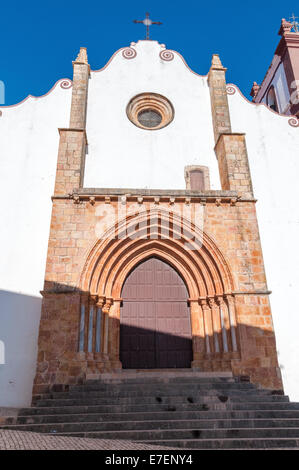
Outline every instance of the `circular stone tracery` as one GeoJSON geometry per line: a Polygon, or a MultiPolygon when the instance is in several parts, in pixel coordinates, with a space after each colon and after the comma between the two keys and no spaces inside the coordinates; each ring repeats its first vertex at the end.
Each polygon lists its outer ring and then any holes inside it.
{"type": "Polygon", "coordinates": [[[162,120],[162,118],[161,114],[154,110],[150,109],[142,111],[138,114],[138,119],[139,123],[145,127],[153,128],[159,126],[162,120]]]}
{"type": "Polygon", "coordinates": [[[132,98],[128,104],[126,109],[127,115],[131,122],[142,129],[151,130],[158,130],[168,125],[174,119],[174,108],[168,99],[161,95],[154,93],[142,93],[132,98]]]}

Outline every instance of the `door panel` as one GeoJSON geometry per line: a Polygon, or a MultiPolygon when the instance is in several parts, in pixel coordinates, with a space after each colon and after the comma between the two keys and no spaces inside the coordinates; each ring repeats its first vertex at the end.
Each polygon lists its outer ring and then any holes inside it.
{"type": "Polygon", "coordinates": [[[151,258],[139,265],[130,273],[125,282],[122,293],[123,303],[121,311],[120,338],[120,358],[124,368],[161,368],[190,367],[192,358],[192,349],[190,315],[187,303],[188,293],[184,282],[175,270],[168,264],[156,258],[151,258]]]}

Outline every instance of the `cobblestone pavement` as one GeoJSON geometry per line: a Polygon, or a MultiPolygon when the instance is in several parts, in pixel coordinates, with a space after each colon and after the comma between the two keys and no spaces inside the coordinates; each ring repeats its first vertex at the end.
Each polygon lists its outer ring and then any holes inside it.
{"type": "Polygon", "coordinates": [[[62,436],[51,436],[44,434],[28,432],[4,430],[0,430],[0,450],[166,450],[172,448],[146,445],[123,440],[110,440],[85,438],[81,438],[62,436]]]}

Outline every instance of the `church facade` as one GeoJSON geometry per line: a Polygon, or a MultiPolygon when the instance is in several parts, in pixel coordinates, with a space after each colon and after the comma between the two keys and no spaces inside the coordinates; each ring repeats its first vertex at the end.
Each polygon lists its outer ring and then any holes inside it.
{"type": "MultiPolygon", "coordinates": [[[[280,308],[285,299],[284,283],[293,282],[293,294],[296,290],[292,267],[296,256],[289,245],[282,254],[276,252],[284,233],[286,246],[296,234],[296,226],[285,235],[285,227],[293,221],[292,202],[288,201],[288,212],[280,191],[291,185],[295,175],[299,120],[295,116],[278,116],[265,107],[248,102],[234,85],[226,83],[224,68],[218,55],[213,55],[211,68],[207,76],[201,76],[190,70],[181,55],[154,41],[147,40],[134,43],[116,52],[105,67],[98,71],[90,71],[86,49],[82,47],[74,65],[73,80],[63,79],[47,97],[22,104],[14,109],[3,107],[1,119],[8,129],[14,121],[25,122],[16,114],[27,110],[28,126],[21,136],[28,146],[18,154],[28,173],[38,166],[30,190],[24,186],[24,193],[32,191],[33,209],[27,212],[31,232],[35,227],[36,244],[28,237],[26,253],[20,253],[7,270],[22,264],[31,282],[24,275],[12,277],[11,284],[18,292],[22,282],[36,296],[40,285],[42,303],[34,306],[35,320],[28,322],[24,329],[31,339],[25,369],[20,357],[22,348],[26,351],[22,337],[14,351],[17,356],[9,371],[23,367],[26,377],[16,385],[15,404],[21,403],[20,392],[26,387],[28,401],[32,384],[34,395],[50,390],[53,386],[79,383],[89,376],[99,376],[102,372],[135,369],[189,368],[206,372],[248,375],[254,383],[266,388],[281,389],[287,383],[279,368],[295,381],[297,368],[294,357],[282,364],[281,357],[286,358],[294,344],[290,339],[289,346],[278,330],[290,332],[289,313],[280,308]],[[273,167],[286,158],[292,163],[290,167],[283,166],[288,181],[273,167]],[[45,263],[45,275],[31,263],[36,256],[45,263]],[[266,275],[271,280],[273,321],[266,275]],[[37,312],[41,306],[41,318],[37,312]]],[[[3,295],[6,317],[16,318],[22,302],[23,314],[32,319],[32,303],[10,297],[11,286],[3,295]]],[[[12,141],[12,134],[7,133],[5,154],[12,141]]],[[[7,345],[13,340],[15,330],[7,333],[7,345]]],[[[6,246],[15,246],[9,238],[9,216],[6,246]]],[[[4,388],[9,391],[9,373],[4,379],[4,388]]]]}

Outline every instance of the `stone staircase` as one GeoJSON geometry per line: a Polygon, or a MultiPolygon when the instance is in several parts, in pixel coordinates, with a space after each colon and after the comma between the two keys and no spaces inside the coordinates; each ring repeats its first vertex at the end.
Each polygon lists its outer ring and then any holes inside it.
{"type": "Polygon", "coordinates": [[[246,377],[235,378],[229,373],[222,374],[193,372],[183,370],[165,371],[124,371],[112,374],[106,374],[86,380],[83,385],[70,385],[64,390],[59,389],[37,397],[33,407],[21,409],[17,417],[7,418],[2,428],[59,435],[105,439],[124,439],[137,442],[174,448],[191,449],[299,449],[299,403],[290,403],[288,397],[283,395],[279,391],[263,390],[250,383],[246,377]]]}

